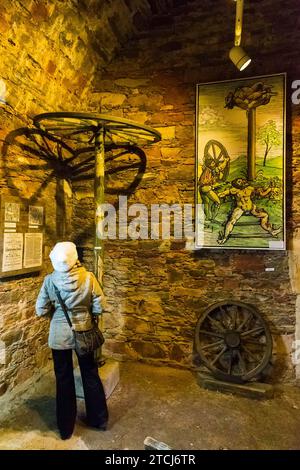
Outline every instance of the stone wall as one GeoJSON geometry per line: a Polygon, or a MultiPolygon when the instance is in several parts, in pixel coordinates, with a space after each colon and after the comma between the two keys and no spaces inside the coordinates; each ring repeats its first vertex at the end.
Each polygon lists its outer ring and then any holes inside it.
{"type": "MultiPolygon", "coordinates": [[[[107,160],[107,201],[117,204],[118,194],[129,194],[129,203],[194,203],[195,119],[195,83],[283,72],[287,72],[287,213],[288,246],[291,251],[293,235],[299,224],[298,151],[296,129],[291,130],[300,108],[291,104],[291,82],[300,76],[298,57],[300,41],[300,34],[294,23],[299,14],[299,2],[295,0],[288,3],[276,0],[246,2],[244,21],[243,45],[253,60],[251,66],[242,73],[238,72],[227,57],[233,42],[235,8],[233,2],[200,1],[182,5],[170,13],[154,17],[148,30],[136,36],[110,65],[101,79],[96,76],[93,82],[95,97],[108,97],[105,102],[105,111],[141,122],[159,129],[162,133],[162,142],[144,149],[146,156],[146,168],[136,166],[136,173],[131,169],[127,174],[124,165],[112,172],[111,161],[107,160]],[[130,191],[130,183],[138,177],[140,183],[130,191]]],[[[273,380],[293,379],[294,367],[291,361],[291,350],[295,333],[296,291],[291,282],[298,275],[293,273],[292,252],[262,252],[202,250],[196,253],[184,250],[184,243],[174,242],[148,241],[106,241],[105,291],[108,298],[108,310],[105,316],[106,334],[106,352],[117,357],[187,367],[192,365],[194,331],[197,319],[204,308],[214,302],[228,299],[244,301],[256,306],[270,324],[274,339],[274,361],[273,380]]],[[[89,210],[90,199],[81,190],[80,206],[75,212],[75,230],[79,240],[84,241],[80,234],[80,220],[89,210]]]]}
{"type": "MultiPolygon", "coordinates": [[[[14,1],[3,0],[0,7],[0,138],[1,142],[0,193],[44,203],[46,216],[44,269],[39,275],[0,280],[0,395],[32,380],[33,375],[48,364],[49,352],[46,345],[48,322],[34,319],[34,302],[44,274],[50,270],[48,254],[55,241],[68,238],[78,243],[83,250],[84,261],[91,269],[94,226],[92,179],[66,180],[66,166],[54,164],[60,150],[55,142],[46,141],[32,129],[32,116],[47,111],[100,111],[109,112],[153,126],[162,131],[163,141],[134,154],[107,160],[106,200],[117,204],[119,194],[129,195],[129,203],[140,202],[194,203],[195,116],[195,83],[241,77],[226,57],[233,41],[234,7],[231,1],[146,0],[14,1]]],[[[183,242],[149,241],[106,242],[105,288],[108,301],[105,323],[107,340],[105,352],[119,358],[164,363],[187,367],[192,365],[194,327],[201,310],[212,302],[230,297],[254,303],[270,322],[275,341],[277,377],[294,377],[289,354],[295,332],[298,254],[203,251],[196,253],[185,251],[183,242]],[[275,267],[274,272],[266,272],[265,267],[275,267]]],[[[254,1],[246,3],[243,43],[253,59],[249,76],[288,71],[288,91],[293,80],[298,78],[299,33],[294,23],[298,17],[298,1],[284,2],[276,0],[254,1]]],[[[299,215],[298,180],[298,108],[288,103],[288,240],[298,240],[299,215]]],[[[71,151],[63,148],[64,155],[71,151]]]]}
{"type": "Polygon", "coordinates": [[[65,158],[73,154],[71,150],[47,139],[33,130],[32,119],[37,113],[57,111],[86,111],[92,102],[94,111],[99,111],[99,102],[94,95],[91,83],[95,75],[100,78],[107,63],[111,61],[124,42],[147,22],[154,7],[165,8],[164,2],[152,2],[151,6],[146,0],[116,0],[112,1],[92,0],[65,1],[47,0],[2,0],[0,7],[0,128],[1,151],[0,168],[0,193],[16,196],[21,199],[44,204],[46,217],[44,269],[40,274],[0,280],[0,396],[27,381],[30,385],[32,375],[48,364],[49,351],[46,344],[48,320],[35,320],[34,304],[43,277],[50,269],[48,256],[50,248],[58,239],[72,239],[71,227],[72,211],[72,186],[70,180],[66,181],[66,166],[58,162],[60,151],[65,158]]]}

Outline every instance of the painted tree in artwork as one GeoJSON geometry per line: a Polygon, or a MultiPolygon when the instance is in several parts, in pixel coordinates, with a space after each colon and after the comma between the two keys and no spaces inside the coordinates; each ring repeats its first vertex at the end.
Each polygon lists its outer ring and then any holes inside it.
{"type": "Polygon", "coordinates": [[[277,128],[275,120],[268,120],[264,125],[259,128],[257,136],[258,141],[265,146],[265,149],[263,161],[263,166],[266,166],[267,157],[272,148],[276,147],[281,145],[281,138],[280,133],[277,128]]]}
{"type": "Polygon", "coordinates": [[[225,99],[225,108],[232,109],[235,107],[245,110],[248,123],[247,162],[247,179],[250,181],[254,180],[256,176],[256,108],[263,105],[267,105],[270,101],[272,96],[277,94],[271,91],[271,87],[260,81],[250,86],[237,87],[233,92],[229,92],[225,99]]]}

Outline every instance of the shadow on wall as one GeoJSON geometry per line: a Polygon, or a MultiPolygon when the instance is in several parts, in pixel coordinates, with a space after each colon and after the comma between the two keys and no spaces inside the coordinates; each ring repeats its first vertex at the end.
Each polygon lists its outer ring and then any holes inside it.
{"type": "MultiPolygon", "coordinates": [[[[94,178],[95,156],[94,147],[76,143],[76,149],[73,142],[67,142],[38,129],[20,128],[9,133],[6,137],[2,147],[3,173],[5,185],[11,195],[33,204],[38,200],[45,199],[47,209],[55,199],[56,207],[51,212],[55,216],[50,218],[56,221],[56,228],[50,223],[45,224],[46,233],[52,240],[61,239],[72,235],[72,191],[85,182],[93,184],[94,178]]],[[[106,146],[106,194],[116,196],[120,194],[130,196],[138,186],[145,172],[146,166],[146,157],[144,151],[136,146],[129,145],[117,146],[112,144],[106,146]]],[[[89,220],[83,213],[84,229],[77,233],[76,243],[83,244],[94,232],[94,213],[89,220]]],[[[118,211],[118,199],[112,203],[118,211]]]]}
{"type": "MultiPolygon", "coordinates": [[[[145,152],[139,147],[132,145],[114,145],[112,144],[105,147],[106,154],[105,157],[105,202],[110,202],[117,213],[119,209],[119,201],[118,196],[125,196],[130,197],[138,187],[145,173],[147,160],[145,152]]],[[[78,226],[82,220],[86,220],[86,215],[90,212],[88,219],[92,222],[85,224],[84,230],[80,227],[76,232],[76,236],[75,243],[79,246],[84,246],[86,242],[90,241],[95,232],[94,219],[94,214],[91,212],[90,207],[86,209],[82,207],[75,209],[78,226]]],[[[92,157],[92,168],[84,165],[78,166],[77,173],[72,176],[73,189],[75,195],[77,190],[83,182],[90,183],[90,187],[94,180],[94,150],[91,146],[89,150],[92,157]]],[[[88,191],[86,185],[82,190],[88,191]]]]}
{"type": "Polygon", "coordinates": [[[37,129],[25,128],[20,128],[11,132],[6,136],[2,148],[3,170],[4,180],[8,189],[9,194],[27,202],[34,204],[36,201],[45,199],[47,209],[51,204],[54,218],[49,217],[45,227],[47,235],[53,240],[64,237],[66,229],[66,218],[67,210],[66,193],[64,181],[69,182],[71,174],[68,161],[74,159],[74,151],[69,145],[54,137],[44,132],[37,129]],[[49,224],[50,220],[56,220],[56,228],[49,224]],[[53,201],[56,201],[56,207],[54,206],[53,201]]]}

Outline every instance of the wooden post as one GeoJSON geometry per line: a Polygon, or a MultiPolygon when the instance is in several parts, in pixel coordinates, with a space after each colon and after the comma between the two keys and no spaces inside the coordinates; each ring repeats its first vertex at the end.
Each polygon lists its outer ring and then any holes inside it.
{"type": "MultiPolygon", "coordinates": [[[[105,134],[105,130],[102,126],[95,135],[95,170],[94,189],[95,211],[95,235],[94,258],[94,273],[102,289],[103,289],[103,267],[104,263],[103,240],[103,211],[101,205],[104,201],[104,186],[105,164],[105,148],[104,144],[105,134]]],[[[102,363],[102,347],[99,347],[94,353],[94,358],[99,367],[102,363]]]]}
{"type": "Polygon", "coordinates": [[[102,203],[104,203],[104,174],[105,170],[104,166],[105,158],[104,135],[104,129],[102,126],[95,136],[95,173],[94,188],[95,210],[95,244],[94,249],[95,255],[94,272],[102,288],[103,286],[103,223],[102,225],[103,218],[102,203]]]}
{"type": "Polygon", "coordinates": [[[247,161],[248,168],[247,175],[249,181],[253,181],[256,176],[256,108],[248,110],[248,139],[247,154],[248,162],[247,161]]]}

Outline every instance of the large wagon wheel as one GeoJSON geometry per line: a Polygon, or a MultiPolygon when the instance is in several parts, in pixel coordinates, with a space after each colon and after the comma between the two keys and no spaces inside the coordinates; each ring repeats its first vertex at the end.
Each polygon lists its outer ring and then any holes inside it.
{"type": "Polygon", "coordinates": [[[229,302],[227,303],[218,303],[209,307],[198,320],[195,333],[195,345],[200,358],[203,362],[212,372],[215,377],[221,380],[242,383],[258,377],[266,367],[271,359],[272,349],[272,337],[267,324],[260,314],[253,306],[240,302],[229,302]]]}
{"type": "Polygon", "coordinates": [[[143,143],[144,144],[157,142],[162,139],[160,133],[151,127],[123,118],[106,114],[63,112],[46,113],[35,116],[33,120],[35,126],[51,134],[59,137],[65,140],[73,140],[82,143],[89,143],[94,141],[98,133],[103,131],[103,140],[105,144],[129,144],[134,145],[143,143]]]}
{"type": "Polygon", "coordinates": [[[126,146],[131,145],[142,144],[146,145],[161,140],[161,134],[151,127],[122,118],[105,114],[64,112],[57,112],[55,113],[45,113],[35,116],[33,120],[34,125],[42,131],[50,135],[61,138],[64,142],[73,141],[77,142],[82,145],[93,143],[95,152],[94,165],[90,159],[84,160],[78,167],[78,171],[90,169],[94,166],[94,187],[95,209],[95,273],[100,283],[102,282],[103,266],[103,246],[104,230],[103,226],[104,212],[102,205],[104,201],[105,149],[107,145],[116,146],[121,144],[126,146]]]}

